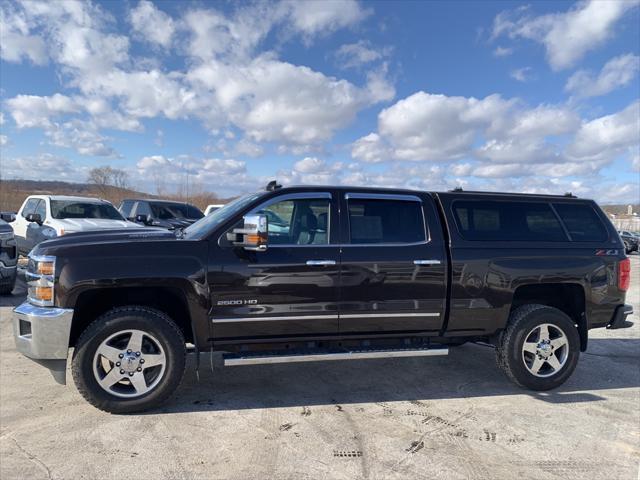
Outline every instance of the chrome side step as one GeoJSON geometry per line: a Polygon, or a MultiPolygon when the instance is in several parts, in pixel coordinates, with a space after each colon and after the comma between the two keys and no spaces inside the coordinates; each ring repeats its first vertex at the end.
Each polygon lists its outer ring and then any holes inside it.
{"type": "Polygon", "coordinates": [[[223,355],[224,365],[229,366],[284,363],[339,360],[373,359],[380,358],[414,357],[425,356],[437,356],[448,355],[448,348],[445,347],[441,348],[407,349],[379,350],[363,350],[315,353],[310,354],[306,353],[293,354],[289,353],[280,353],[266,354],[262,352],[258,354],[227,354],[223,355]]]}

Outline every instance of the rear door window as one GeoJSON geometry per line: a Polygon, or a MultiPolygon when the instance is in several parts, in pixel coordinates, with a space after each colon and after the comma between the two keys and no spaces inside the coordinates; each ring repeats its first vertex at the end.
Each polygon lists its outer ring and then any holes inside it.
{"type": "Polygon", "coordinates": [[[567,203],[556,203],[554,207],[565,225],[573,241],[583,242],[592,241],[602,241],[608,239],[608,234],[606,229],[599,217],[591,205],[587,204],[567,203]]]}
{"type": "Polygon", "coordinates": [[[421,202],[386,199],[378,199],[348,198],[348,204],[350,239],[350,244],[412,244],[426,241],[426,233],[421,202]]]}
{"type": "Polygon", "coordinates": [[[540,202],[488,201],[454,201],[453,208],[455,221],[461,236],[467,240],[488,241],[567,241],[568,239],[558,219],[549,204],[540,202]]]}

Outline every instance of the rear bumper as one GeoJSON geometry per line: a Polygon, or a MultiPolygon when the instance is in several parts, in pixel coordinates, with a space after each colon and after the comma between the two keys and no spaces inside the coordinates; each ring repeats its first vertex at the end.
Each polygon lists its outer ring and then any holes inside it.
{"type": "Polygon", "coordinates": [[[625,304],[617,307],[612,318],[611,322],[607,325],[607,329],[613,329],[628,328],[633,326],[633,322],[627,321],[626,317],[634,313],[632,305],[625,304]]]}
{"type": "Polygon", "coordinates": [[[45,366],[50,369],[55,379],[60,383],[65,383],[65,373],[71,325],[74,310],[50,307],[39,307],[26,302],[14,309],[13,324],[15,345],[18,351],[27,357],[45,366]]]}

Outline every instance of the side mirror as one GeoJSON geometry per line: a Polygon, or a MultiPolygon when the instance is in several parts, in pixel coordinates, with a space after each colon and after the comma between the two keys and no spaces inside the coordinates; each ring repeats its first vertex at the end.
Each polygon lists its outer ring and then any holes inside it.
{"type": "Polygon", "coordinates": [[[268,220],[266,215],[248,215],[244,217],[244,227],[233,229],[226,237],[236,246],[240,247],[250,251],[266,251],[268,244],[268,220]]]}
{"type": "Polygon", "coordinates": [[[9,223],[15,221],[16,217],[16,216],[14,213],[10,212],[1,212],[0,214],[0,218],[6,222],[9,223]]]}
{"type": "Polygon", "coordinates": [[[26,220],[29,222],[37,223],[38,225],[42,225],[43,223],[42,219],[40,214],[35,213],[31,213],[26,216],[26,220]]]}
{"type": "Polygon", "coordinates": [[[142,223],[146,225],[150,224],[149,223],[149,219],[147,215],[143,214],[139,214],[135,216],[135,222],[142,223]]]}

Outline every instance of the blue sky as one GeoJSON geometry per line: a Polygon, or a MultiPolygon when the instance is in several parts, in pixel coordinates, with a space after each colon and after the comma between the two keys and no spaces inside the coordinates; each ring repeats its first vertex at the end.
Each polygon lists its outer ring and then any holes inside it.
{"type": "Polygon", "coordinates": [[[604,202],[637,202],[639,197],[640,141],[640,10],[638,1],[532,2],[361,2],[351,1],[205,2],[149,1],[97,2],[0,1],[0,138],[2,177],[84,181],[90,168],[107,164],[128,171],[131,186],[151,193],[176,189],[185,185],[230,196],[258,188],[274,177],[286,184],[360,184],[440,190],[454,188],[560,193],[568,191],[604,202]]]}

